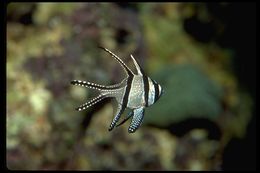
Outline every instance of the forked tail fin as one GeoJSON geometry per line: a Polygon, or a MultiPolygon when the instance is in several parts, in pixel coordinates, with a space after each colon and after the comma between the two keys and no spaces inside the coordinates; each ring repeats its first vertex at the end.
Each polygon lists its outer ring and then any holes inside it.
{"type": "Polygon", "coordinates": [[[98,95],[98,96],[83,104],[77,108],[76,109],[77,111],[81,111],[86,109],[86,108],[90,107],[99,102],[105,98],[107,97],[103,94],[102,94],[98,95]]]}
{"type": "Polygon", "coordinates": [[[120,85],[122,85],[124,81],[123,81],[120,83],[115,85],[107,86],[102,85],[89,82],[85,81],[78,80],[75,80],[71,81],[72,86],[73,85],[76,85],[89,88],[92,89],[98,90],[100,91],[105,90],[109,90],[116,89],[120,87],[120,85]]]}

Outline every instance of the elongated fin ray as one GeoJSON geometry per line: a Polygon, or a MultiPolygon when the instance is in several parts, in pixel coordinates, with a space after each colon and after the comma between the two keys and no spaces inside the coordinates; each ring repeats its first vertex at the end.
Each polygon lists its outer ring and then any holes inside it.
{"type": "Polygon", "coordinates": [[[129,111],[129,113],[125,118],[124,120],[123,120],[118,124],[115,126],[117,127],[123,124],[130,118],[134,115],[132,110],[130,113],[129,111]]]}
{"type": "Polygon", "coordinates": [[[106,48],[100,47],[98,47],[106,51],[107,52],[114,58],[118,61],[123,68],[127,75],[130,76],[134,74],[128,66],[116,55],[106,48]]]}
{"type": "Polygon", "coordinates": [[[119,88],[119,87],[124,81],[121,82],[121,83],[109,86],[106,86],[102,85],[89,82],[85,81],[78,80],[75,80],[71,81],[72,86],[73,85],[76,85],[89,88],[91,89],[100,90],[98,91],[104,90],[108,90],[115,89],[119,88]]]}
{"type": "Polygon", "coordinates": [[[129,134],[130,133],[134,133],[140,126],[143,120],[144,116],[144,107],[141,107],[133,110],[134,113],[133,118],[128,129],[129,134]]]}
{"type": "Polygon", "coordinates": [[[99,102],[105,98],[106,98],[106,96],[101,94],[100,95],[83,104],[77,108],[76,109],[77,111],[81,111],[86,109],[86,108],[90,107],[99,102]]]}

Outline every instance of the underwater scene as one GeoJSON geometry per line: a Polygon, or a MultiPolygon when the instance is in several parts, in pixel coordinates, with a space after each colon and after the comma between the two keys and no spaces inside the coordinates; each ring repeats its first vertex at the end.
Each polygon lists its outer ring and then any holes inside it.
{"type": "Polygon", "coordinates": [[[256,3],[171,3],[8,3],[6,9],[6,169],[13,170],[142,170],[148,171],[192,170],[256,170],[256,164],[256,52],[256,3]]]}

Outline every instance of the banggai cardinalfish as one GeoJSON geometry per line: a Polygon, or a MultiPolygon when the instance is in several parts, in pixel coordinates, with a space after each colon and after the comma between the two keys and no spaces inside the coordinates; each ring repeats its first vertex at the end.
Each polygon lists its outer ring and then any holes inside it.
{"type": "Polygon", "coordinates": [[[71,84],[85,87],[93,89],[100,91],[99,95],[86,103],[75,109],[81,111],[99,102],[105,98],[110,97],[115,98],[118,103],[118,106],[115,117],[113,119],[108,130],[111,131],[115,126],[117,127],[121,125],[125,122],[130,118],[133,117],[128,130],[129,133],[134,133],[140,126],[143,120],[144,116],[144,109],[149,106],[155,103],[159,99],[163,92],[162,87],[154,80],[148,77],[133,56],[131,55],[133,61],[138,74],[133,73],[133,71],[116,55],[109,50],[105,48],[99,47],[107,52],[114,58],[116,59],[123,68],[125,72],[127,77],[119,83],[114,85],[106,86],[85,81],[75,80],[71,81],[71,84]],[[126,108],[132,109],[128,115],[120,122],[122,123],[117,124],[122,114],[126,108]]]}

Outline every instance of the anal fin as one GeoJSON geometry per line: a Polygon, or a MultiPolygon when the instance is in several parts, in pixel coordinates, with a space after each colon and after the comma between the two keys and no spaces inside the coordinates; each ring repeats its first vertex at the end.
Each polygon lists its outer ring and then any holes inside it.
{"type": "Polygon", "coordinates": [[[133,111],[129,112],[129,113],[125,118],[124,120],[123,120],[118,124],[115,126],[117,127],[123,124],[130,118],[133,116],[133,111]]]}
{"type": "Polygon", "coordinates": [[[120,104],[118,104],[117,112],[110,125],[108,130],[111,131],[113,129],[120,118],[125,109],[125,107],[120,104]]]}

